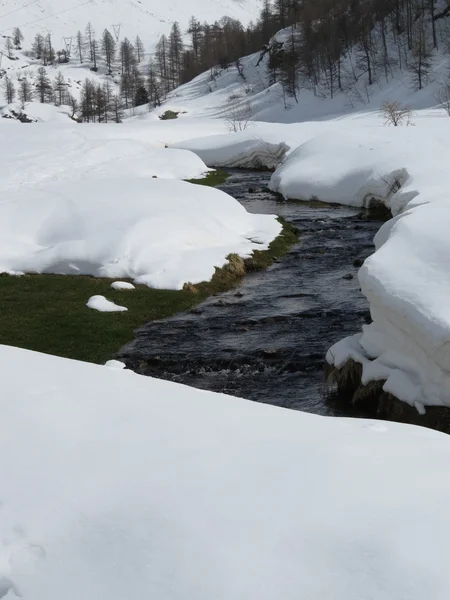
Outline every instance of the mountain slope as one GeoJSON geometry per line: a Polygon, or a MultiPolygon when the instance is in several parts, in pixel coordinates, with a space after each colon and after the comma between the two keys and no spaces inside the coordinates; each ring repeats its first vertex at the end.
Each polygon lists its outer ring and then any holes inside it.
{"type": "Polygon", "coordinates": [[[112,29],[112,25],[121,25],[120,36],[132,39],[138,34],[146,45],[152,46],[160,35],[168,32],[174,21],[179,21],[183,31],[186,27],[190,17],[194,15],[201,20],[213,21],[225,15],[236,18],[246,23],[257,16],[260,4],[259,0],[196,0],[190,3],[183,0],[172,0],[166,3],[155,0],[11,0],[0,8],[0,35],[10,35],[14,27],[19,26],[25,35],[25,47],[29,46],[32,38],[38,32],[52,32],[55,45],[63,44],[63,37],[76,35],[78,29],[83,30],[89,21],[99,34],[106,28],[112,29]]]}

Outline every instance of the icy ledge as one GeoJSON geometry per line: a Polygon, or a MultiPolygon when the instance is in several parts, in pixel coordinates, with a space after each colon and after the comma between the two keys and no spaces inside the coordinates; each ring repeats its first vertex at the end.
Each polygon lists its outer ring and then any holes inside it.
{"type": "Polygon", "coordinates": [[[410,128],[365,127],[346,124],[338,135],[315,137],[297,148],[273,175],[271,187],[285,196],[306,199],[315,196],[321,200],[363,206],[373,198],[383,200],[395,216],[381,228],[375,239],[376,251],[365,263],[359,273],[361,289],[369,301],[373,323],[364,327],[363,332],[332,347],[327,356],[328,362],[340,369],[350,358],[362,365],[362,384],[383,380],[383,390],[421,411],[427,406],[450,406],[450,237],[448,233],[450,218],[450,203],[449,199],[450,121],[439,118],[430,118],[410,128]]]}

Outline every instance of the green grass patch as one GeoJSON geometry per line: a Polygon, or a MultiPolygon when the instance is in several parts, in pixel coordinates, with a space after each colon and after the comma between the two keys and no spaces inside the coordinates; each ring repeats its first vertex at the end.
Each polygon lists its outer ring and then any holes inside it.
{"type": "Polygon", "coordinates": [[[219,169],[220,170],[209,171],[205,177],[197,179],[186,180],[190,183],[207,186],[214,187],[223,184],[229,178],[230,174],[224,171],[219,169]]]}
{"type": "MultiPolygon", "coordinates": [[[[132,291],[115,291],[110,286],[113,280],[83,276],[43,275],[27,275],[20,277],[5,275],[0,276],[0,343],[89,362],[102,363],[109,359],[126,343],[132,340],[134,330],[147,322],[168,317],[178,312],[188,310],[211,295],[223,292],[238,284],[241,279],[242,270],[236,267],[236,255],[230,255],[230,264],[217,270],[211,281],[194,285],[187,285],[185,290],[179,291],[150,289],[141,285],[132,291]],[[115,302],[128,308],[128,312],[116,313],[102,313],[86,307],[86,303],[92,295],[102,295],[115,302]]],[[[270,265],[272,261],[288,251],[298,238],[292,226],[283,222],[283,231],[266,252],[255,251],[253,258],[244,261],[247,270],[263,269],[270,265]]]]}

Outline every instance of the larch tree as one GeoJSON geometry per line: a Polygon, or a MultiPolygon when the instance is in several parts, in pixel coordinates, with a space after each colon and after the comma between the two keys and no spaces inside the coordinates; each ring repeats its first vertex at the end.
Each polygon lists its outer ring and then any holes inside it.
{"type": "Polygon", "coordinates": [[[5,96],[7,104],[11,104],[14,101],[16,94],[14,83],[10,77],[6,74],[3,78],[3,86],[5,94],[5,96]]]}
{"type": "Polygon", "coordinates": [[[13,53],[14,47],[13,40],[12,38],[8,36],[6,39],[5,44],[5,49],[7,57],[11,60],[14,58],[13,53]]]}
{"type": "Polygon", "coordinates": [[[140,63],[145,57],[145,49],[144,45],[139,36],[137,36],[135,40],[135,46],[137,62],[140,63]]]}
{"type": "Polygon", "coordinates": [[[64,77],[62,73],[59,70],[53,83],[53,88],[55,99],[56,104],[60,106],[67,103],[68,91],[68,87],[64,77]]]}
{"type": "Polygon", "coordinates": [[[37,72],[37,76],[35,82],[35,86],[36,92],[41,103],[51,102],[53,98],[53,90],[51,82],[48,76],[47,71],[44,67],[40,67],[37,72]]]}
{"type": "Polygon", "coordinates": [[[84,54],[85,40],[83,35],[80,30],[77,33],[76,38],[77,52],[80,64],[84,63],[83,62],[84,54]]]}
{"type": "Polygon", "coordinates": [[[22,43],[24,39],[24,37],[19,27],[15,27],[12,36],[14,45],[17,50],[20,50],[22,46],[22,43]]]}
{"type": "Polygon", "coordinates": [[[33,89],[30,83],[27,78],[22,78],[19,82],[19,86],[18,95],[23,109],[26,103],[32,101],[33,97],[33,89]]]}
{"type": "Polygon", "coordinates": [[[35,56],[35,58],[39,60],[42,58],[44,51],[45,45],[45,41],[43,35],[39,33],[35,36],[32,47],[32,51],[35,56]]]}
{"type": "Polygon", "coordinates": [[[102,36],[102,51],[108,70],[108,74],[112,74],[112,67],[113,67],[116,55],[116,44],[115,40],[109,30],[105,29],[102,36]]]}

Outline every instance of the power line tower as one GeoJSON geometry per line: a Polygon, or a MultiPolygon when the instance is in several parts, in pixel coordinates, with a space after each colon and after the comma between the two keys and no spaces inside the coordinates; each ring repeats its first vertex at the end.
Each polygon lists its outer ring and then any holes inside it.
{"type": "Polygon", "coordinates": [[[118,24],[114,25],[114,24],[112,25],[116,41],[118,43],[120,38],[121,24],[118,24]]]}
{"type": "Polygon", "coordinates": [[[74,37],[63,37],[63,39],[65,46],[66,51],[68,56],[70,56],[72,48],[73,38],[74,37]]]}

